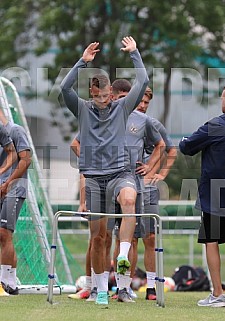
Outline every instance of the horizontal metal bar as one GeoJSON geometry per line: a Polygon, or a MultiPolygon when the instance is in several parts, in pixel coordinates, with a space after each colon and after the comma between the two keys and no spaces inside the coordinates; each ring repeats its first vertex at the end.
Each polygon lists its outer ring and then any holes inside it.
{"type": "Polygon", "coordinates": [[[73,234],[80,235],[89,235],[89,229],[59,229],[60,234],[65,235],[69,235],[73,234]]]}
{"type": "Polygon", "coordinates": [[[201,216],[160,216],[161,220],[164,222],[169,221],[167,222],[172,221],[181,221],[188,222],[186,221],[190,222],[201,221],[201,216]]]}
{"type": "MultiPolygon", "coordinates": [[[[196,200],[159,200],[159,205],[165,206],[169,205],[184,206],[188,205],[192,206],[195,205],[196,200]]],[[[60,207],[62,207],[62,205],[68,205],[68,203],[66,200],[65,203],[61,203],[59,204],[58,202],[52,201],[51,204],[52,205],[60,207]]],[[[71,201],[69,205],[75,206],[79,206],[79,200],[74,200],[72,203],[71,201]]]]}
{"type": "MultiPolygon", "coordinates": [[[[179,230],[173,229],[164,229],[163,228],[162,233],[166,235],[171,235],[175,234],[180,235],[194,235],[198,234],[198,229],[177,229],[179,230]]],[[[73,235],[71,234],[80,235],[89,235],[89,230],[87,229],[59,229],[60,234],[65,235],[73,235]]]]}
{"type": "MultiPolygon", "coordinates": [[[[164,222],[176,221],[193,222],[199,221],[201,220],[201,216],[160,216],[161,220],[164,222]]],[[[72,217],[65,216],[61,216],[57,219],[61,222],[66,222],[71,221],[69,222],[80,221],[86,221],[87,223],[87,219],[82,217],[76,216],[70,216],[72,217]]],[[[111,214],[107,214],[105,215],[114,217],[117,216],[121,217],[121,215],[115,214],[117,215],[111,214]]],[[[141,216],[148,216],[148,214],[144,214],[141,216]]],[[[97,213],[93,213],[91,214],[97,215],[97,213]]],[[[125,216],[126,214],[122,215],[125,216]]],[[[140,216],[142,215],[137,215],[140,216]]]]}

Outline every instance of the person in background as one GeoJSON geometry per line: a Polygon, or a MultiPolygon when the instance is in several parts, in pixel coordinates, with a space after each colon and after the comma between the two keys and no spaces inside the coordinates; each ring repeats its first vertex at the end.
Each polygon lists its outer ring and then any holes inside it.
{"type": "MultiPolygon", "coordinates": [[[[25,131],[23,127],[9,122],[0,108],[0,120],[8,134],[11,138],[15,147],[15,161],[8,170],[1,174],[1,180],[0,191],[1,195],[0,212],[0,239],[1,257],[0,296],[14,295],[18,295],[18,289],[16,285],[16,276],[17,258],[13,242],[13,235],[21,207],[26,197],[27,189],[27,170],[31,162],[31,152],[25,131]]],[[[2,165],[5,161],[7,156],[7,152],[4,148],[0,148],[0,162],[2,165]]]]}
{"type": "MultiPolygon", "coordinates": [[[[72,299],[88,299],[92,290],[92,295],[95,295],[95,300],[97,296],[97,288],[95,282],[94,272],[92,267],[91,266],[91,239],[89,239],[88,250],[87,248],[85,263],[86,275],[86,279],[85,286],[80,290],[76,293],[69,294],[68,297],[72,299]]],[[[85,195],[85,178],[83,174],[80,174],[80,182],[79,203],[78,212],[87,212],[86,202],[85,195]]],[[[73,140],[71,144],[71,149],[75,155],[79,158],[80,156],[80,135],[78,134],[73,140]]]]}
{"type": "MultiPolygon", "coordinates": [[[[3,125],[1,121],[0,122],[0,145],[2,149],[5,153],[5,158],[3,159],[2,160],[0,164],[0,177],[9,169],[16,160],[17,158],[17,156],[15,148],[11,138],[3,125]]],[[[1,113],[1,109],[0,111],[1,113]]]]}
{"type": "MultiPolygon", "coordinates": [[[[153,125],[159,132],[166,146],[165,152],[162,152],[160,160],[155,165],[143,178],[144,182],[143,195],[144,213],[148,214],[152,213],[159,214],[159,190],[155,183],[165,179],[176,158],[177,151],[171,139],[167,133],[165,128],[157,119],[147,116],[150,119],[153,125]]],[[[132,257],[133,258],[131,266],[131,280],[134,275],[137,262],[137,254],[138,238],[142,238],[144,245],[144,264],[146,271],[147,279],[146,300],[156,300],[155,281],[156,274],[155,267],[155,235],[154,218],[138,217],[133,239],[132,244],[132,248],[133,252],[132,257]]],[[[139,112],[144,114],[146,113],[153,95],[151,88],[147,87],[141,102],[139,104],[136,109],[139,112]]],[[[149,144],[149,142],[145,140],[143,160],[146,164],[148,162],[155,147],[153,143],[149,144]]],[[[116,246],[114,252],[114,257],[118,250],[118,244],[116,241],[116,246]]],[[[118,295],[118,290],[112,297],[117,299],[118,295]]]]}
{"type": "Polygon", "coordinates": [[[221,260],[220,256],[219,245],[225,243],[225,155],[225,87],[221,95],[222,103],[222,112],[223,114],[210,120],[200,127],[189,137],[185,137],[180,141],[179,146],[180,150],[183,154],[193,156],[201,151],[201,175],[199,184],[198,197],[196,203],[196,208],[202,210],[201,222],[198,237],[198,243],[205,243],[207,262],[211,278],[213,289],[211,294],[206,298],[198,301],[198,306],[211,307],[225,307],[225,296],[223,293],[221,278],[221,260]]]}
{"type": "MultiPolygon", "coordinates": [[[[136,214],[140,214],[143,212],[142,207],[142,195],[144,187],[143,182],[143,177],[146,172],[152,172],[154,167],[158,162],[165,148],[165,144],[160,134],[149,117],[138,110],[138,106],[129,116],[126,128],[126,133],[127,149],[128,149],[132,172],[135,178],[137,189],[136,210],[136,214]],[[154,146],[152,151],[152,155],[145,164],[143,162],[144,146],[145,142],[154,146]],[[160,155],[157,162],[154,162],[155,155],[160,155]],[[147,168],[144,173],[142,172],[144,168],[147,168]]],[[[117,300],[120,302],[135,302],[130,298],[133,293],[130,294],[131,272],[129,271],[122,275],[116,271],[116,278],[118,286],[118,295],[117,300]]],[[[112,241],[112,230],[115,224],[110,224],[110,221],[116,222],[114,219],[109,219],[108,223],[106,245],[107,248],[106,255],[109,271],[110,265],[110,244],[112,241]]],[[[127,80],[119,79],[112,84],[113,89],[114,99],[117,99],[124,95],[124,88],[127,88],[121,84],[127,80]]],[[[129,256],[131,263],[133,260],[132,251],[130,251],[129,256]]],[[[119,242],[119,234],[117,239],[119,242]]]]}
{"type": "MultiPolygon", "coordinates": [[[[160,181],[164,180],[167,176],[177,156],[177,150],[167,132],[165,128],[159,120],[148,116],[157,130],[158,130],[166,146],[165,152],[161,154],[161,158],[152,170],[144,178],[144,184],[145,186],[143,194],[144,204],[144,213],[148,214],[152,213],[159,214],[159,200],[160,196],[157,184],[160,181]]],[[[146,300],[156,300],[155,281],[156,274],[155,265],[155,233],[154,218],[138,217],[138,224],[135,230],[133,242],[133,258],[134,258],[132,274],[133,276],[137,260],[137,252],[138,238],[142,238],[144,245],[144,262],[147,278],[146,300]]],[[[147,87],[142,100],[136,109],[142,113],[146,113],[150,105],[150,102],[153,96],[151,88],[147,87]]],[[[155,145],[150,145],[146,141],[145,146],[144,162],[147,162],[153,151],[155,145]]]]}

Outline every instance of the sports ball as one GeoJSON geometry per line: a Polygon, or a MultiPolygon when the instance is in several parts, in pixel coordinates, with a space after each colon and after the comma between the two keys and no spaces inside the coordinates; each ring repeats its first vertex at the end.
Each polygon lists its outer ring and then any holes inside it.
{"type": "Polygon", "coordinates": [[[86,283],[86,276],[81,276],[76,280],[75,284],[77,291],[79,291],[83,289],[85,287],[86,283]]]}
{"type": "Polygon", "coordinates": [[[170,277],[164,277],[165,280],[164,285],[164,292],[173,291],[174,291],[175,287],[175,283],[173,279],[170,277]]]}

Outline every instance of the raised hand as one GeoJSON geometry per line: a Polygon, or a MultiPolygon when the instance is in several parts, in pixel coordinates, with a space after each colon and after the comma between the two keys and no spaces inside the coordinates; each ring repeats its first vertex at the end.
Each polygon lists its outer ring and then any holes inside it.
{"type": "Polygon", "coordinates": [[[124,37],[122,41],[121,41],[124,46],[125,47],[120,49],[120,50],[125,51],[131,52],[135,50],[136,50],[136,43],[134,39],[130,36],[126,36],[128,37],[124,37]]]}
{"type": "Polygon", "coordinates": [[[83,55],[82,57],[85,62],[89,62],[93,60],[95,57],[96,53],[100,51],[101,50],[96,48],[99,46],[99,42],[95,42],[93,43],[92,43],[84,50],[83,55]]]}

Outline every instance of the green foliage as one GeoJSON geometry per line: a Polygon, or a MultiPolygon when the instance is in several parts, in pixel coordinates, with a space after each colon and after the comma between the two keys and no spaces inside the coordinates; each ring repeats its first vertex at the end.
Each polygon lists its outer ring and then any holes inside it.
{"type": "MultiPolygon", "coordinates": [[[[165,181],[168,185],[170,188],[170,198],[174,199],[183,199],[181,189],[182,191],[182,183],[185,179],[196,180],[196,183],[200,177],[200,169],[201,153],[198,153],[198,154],[194,156],[190,156],[184,155],[178,151],[177,159],[175,160],[174,164],[169,173],[165,181]]],[[[191,198],[194,199],[196,198],[191,198]]]]}
{"type": "MultiPolygon", "coordinates": [[[[170,0],[166,1],[150,0],[129,1],[121,0],[116,1],[108,0],[103,1],[95,0],[70,0],[66,1],[58,0],[39,0],[24,0],[23,5],[17,0],[2,0],[0,4],[1,30],[0,68],[15,64],[24,53],[32,50],[38,55],[43,55],[50,50],[55,52],[54,61],[47,64],[49,80],[54,84],[61,68],[70,67],[80,58],[84,49],[90,42],[99,41],[101,50],[92,63],[91,67],[102,68],[108,72],[113,81],[116,77],[116,68],[132,67],[129,56],[120,51],[121,39],[126,35],[132,35],[136,40],[150,76],[152,76],[152,67],[164,68],[164,82],[163,86],[164,96],[164,112],[161,121],[165,123],[169,112],[170,102],[170,92],[171,68],[193,68],[203,72],[203,67],[207,78],[206,68],[212,67],[210,58],[214,57],[224,61],[224,49],[225,19],[224,1],[220,0],[213,1],[205,0],[170,0]]],[[[208,88],[203,99],[207,99],[208,88]]]]}
{"type": "Polygon", "coordinates": [[[152,74],[152,67],[164,68],[165,79],[163,87],[164,95],[164,114],[160,120],[165,123],[169,112],[170,102],[170,90],[171,68],[190,68],[200,69],[202,64],[208,66],[206,61],[199,62],[197,58],[212,54],[216,57],[224,57],[223,51],[224,19],[225,12],[223,2],[197,1],[191,0],[187,1],[171,0],[162,2],[157,0],[142,1],[101,1],[97,0],[89,1],[67,1],[66,5],[63,1],[57,0],[50,2],[43,0],[39,8],[40,12],[40,17],[38,21],[38,31],[41,35],[36,50],[44,54],[51,46],[57,45],[58,51],[55,57],[54,71],[50,75],[53,82],[61,67],[71,67],[80,57],[85,47],[92,41],[99,41],[101,50],[92,63],[92,67],[100,67],[108,71],[111,79],[116,79],[116,68],[132,67],[130,62],[129,55],[125,55],[119,51],[122,37],[131,34],[136,40],[146,66],[150,75],[152,74]],[[211,24],[210,21],[217,21],[211,24]]]}
{"type": "Polygon", "coordinates": [[[30,36],[28,32],[31,24],[30,17],[30,13],[33,9],[34,1],[32,0],[24,0],[21,6],[21,1],[17,0],[1,0],[0,5],[0,19],[1,23],[0,42],[0,68],[5,68],[10,67],[17,64],[18,59],[29,49],[28,44],[30,40],[30,36]]]}

